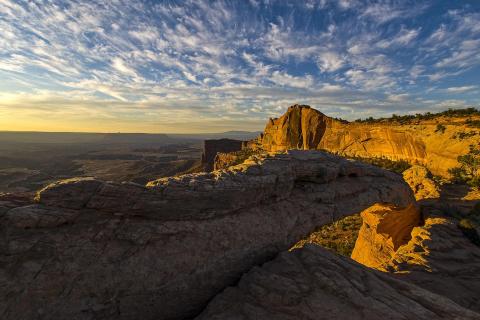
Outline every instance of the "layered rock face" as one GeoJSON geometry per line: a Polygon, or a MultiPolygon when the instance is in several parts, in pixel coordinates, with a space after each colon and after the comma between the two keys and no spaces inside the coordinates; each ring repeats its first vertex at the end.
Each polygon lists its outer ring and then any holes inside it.
{"type": "Polygon", "coordinates": [[[470,144],[478,145],[479,141],[478,135],[469,135],[476,130],[445,122],[445,130],[437,131],[437,122],[420,123],[416,125],[404,125],[388,123],[375,123],[371,124],[363,123],[350,123],[333,119],[308,106],[300,105],[295,105],[290,107],[284,115],[277,119],[272,119],[267,123],[264,133],[256,140],[250,142],[249,147],[262,149],[268,151],[275,151],[291,149],[322,149],[342,155],[370,158],[375,157],[383,157],[393,160],[404,160],[414,164],[421,164],[437,175],[448,176],[448,169],[457,166],[457,156],[468,153],[470,144]],[[462,139],[456,138],[458,132],[466,133],[462,139]]]}
{"type": "Polygon", "coordinates": [[[197,315],[210,300],[227,286],[233,284],[253,266],[266,262],[320,226],[342,216],[362,211],[375,203],[389,203],[397,207],[408,207],[415,202],[412,192],[400,176],[375,167],[316,151],[292,151],[284,154],[251,158],[243,164],[221,171],[160,179],[146,185],[109,183],[92,179],[74,179],[56,183],[39,192],[36,204],[21,206],[4,205],[0,215],[1,238],[0,313],[3,319],[183,319],[197,315]]]}
{"type": "Polygon", "coordinates": [[[260,139],[262,147],[268,151],[281,151],[291,149],[302,149],[304,150],[317,149],[324,135],[326,130],[337,122],[321,113],[305,105],[295,105],[290,107],[284,115],[277,119],[270,119],[267,124],[264,132],[260,139]]]}
{"type": "Polygon", "coordinates": [[[228,288],[212,300],[208,306],[196,320],[216,320],[237,319],[241,320],[268,319],[307,319],[311,320],[326,319],[363,319],[367,320],[400,319],[480,319],[480,314],[471,311],[460,306],[449,299],[428,291],[409,283],[395,279],[387,274],[366,268],[345,257],[340,256],[314,245],[308,245],[300,249],[283,253],[274,260],[252,270],[244,275],[237,286],[228,288]]]}

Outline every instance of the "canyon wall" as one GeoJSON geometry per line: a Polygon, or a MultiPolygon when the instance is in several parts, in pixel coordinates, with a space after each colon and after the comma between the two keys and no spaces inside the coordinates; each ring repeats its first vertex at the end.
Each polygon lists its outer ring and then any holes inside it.
{"type": "Polygon", "coordinates": [[[248,144],[250,148],[268,151],[280,151],[290,149],[311,149],[324,150],[341,155],[367,158],[382,157],[394,160],[404,160],[412,164],[419,164],[425,166],[434,174],[448,177],[448,169],[457,166],[457,156],[468,153],[470,145],[478,145],[480,141],[480,134],[475,129],[467,127],[459,122],[451,122],[440,120],[403,125],[394,123],[361,123],[341,121],[328,117],[316,110],[304,105],[295,105],[290,107],[284,115],[277,119],[270,119],[262,135],[248,144]],[[445,130],[437,130],[437,122],[444,123],[445,130]],[[458,133],[465,133],[460,139],[458,133]]]}
{"type": "Polygon", "coordinates": [[[360,212],[378,202],[404,207],[414,205],[415,200],[410,189],[400,176],[376,167],[317,151],[290,151],[284,154],[254,157],[239,165],[226,170],[164,178],[150,182],[147,186],[130,183],[115,183],[83,178],[57,182],[40,191],[34,204],[19,204],[0,199],[0,261],[2,268],[0,275],[0,315],[4,320],[23,319],[187,319],[199,314],[210,300],[228,286],[236,283],[243,273],[275,257],[279,252],[284,251],[318,227],[346,215],[360,212]]]}

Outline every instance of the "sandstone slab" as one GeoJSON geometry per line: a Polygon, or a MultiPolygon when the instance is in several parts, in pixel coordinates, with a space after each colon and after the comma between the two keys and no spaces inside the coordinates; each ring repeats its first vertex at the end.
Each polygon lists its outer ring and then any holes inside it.
{"type": "Polygon", "coordinates": [[[272,261],[253,269],[245,275],[236,286],[230,287],[213,299],[197,320],[231,320],[277,319],[281,320],[308,319],[314,320],[325,319],[363,319],[367,320],[400,319],[406,320],[411,319],[480,319],[480,314],[464,308],[449,299],[403,281],[398,280],[387,274],[367,268],[346,257],[340,256],[318,246],[308,245],[300,249],[282,253],[272,261]]]}

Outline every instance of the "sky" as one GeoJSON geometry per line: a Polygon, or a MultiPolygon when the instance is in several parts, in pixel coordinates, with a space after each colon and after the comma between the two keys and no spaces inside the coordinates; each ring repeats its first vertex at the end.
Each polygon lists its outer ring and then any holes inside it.
{"type": "Polygon", "coordinates": [[[318,0],[156,1],[123,1],[0,0],[0,130],[192,133],[238,130],[254,131],[263,129],[268,117],[279,117],[292,103],[308,104],[328,115],[351,120],[373,116],[441,111],[446,109],[480,105],[480,1],[403,1],[318,0]]]}

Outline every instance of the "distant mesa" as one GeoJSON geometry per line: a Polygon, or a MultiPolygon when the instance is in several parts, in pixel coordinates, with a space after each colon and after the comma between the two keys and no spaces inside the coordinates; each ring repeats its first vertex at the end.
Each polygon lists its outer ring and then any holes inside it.
{"type": "Polygon", "coordinates": [[[217,155],[217,153],[228,153],[237,151],[242,150],[246,142],[239,140],[229,139],[223,138],[225,139],[215,139],[205,140],[204,143],[202,157],[202,163],[205,171],[212,171],[214,168],[215,158],[217,155]]]}

